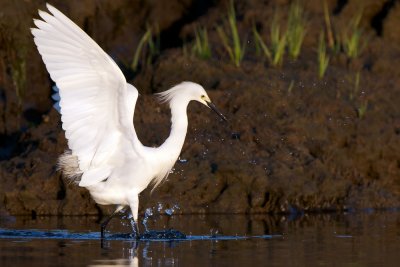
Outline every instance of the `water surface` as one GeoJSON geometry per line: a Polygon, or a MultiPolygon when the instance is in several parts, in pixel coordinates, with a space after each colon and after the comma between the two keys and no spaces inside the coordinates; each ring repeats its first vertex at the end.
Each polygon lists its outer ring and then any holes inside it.
{"type": "Polygon", "coordinates": [[[22,217],[0,217],[0,266],[252,266],[399,266],[400,258],[400,212],[364,212],[360,213],[287,216],[269,216],[265,215],[251,216],[240,215],[176,216],[160,216],[149,219],[149,229],[177,229],[188,235],[186,240],[144,240],[137,242],[124,235],[131,230],[125,220],[113,220],[110,226],[107,240],[102,242],[99,237],[99,226],[95,217],[46,217],[33,219],[22,217]]]}

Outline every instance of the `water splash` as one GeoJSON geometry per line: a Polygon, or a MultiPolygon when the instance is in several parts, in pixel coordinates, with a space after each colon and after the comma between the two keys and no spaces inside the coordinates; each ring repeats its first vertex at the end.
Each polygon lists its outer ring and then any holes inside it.
{"type": "Polygon", "coordinates": [[[169,230],[154,231],[156,230],[148,231],[147,231],[141,235],[141,239],[150,240],[172,240],[177,239],[182,240],[187,238],[185,234],[179,231],[172,229],[167,229],[169,230]]]}
{"type": "Polygon", "coordinates": [[[142,224],[145,228],[146,233],[148,230],[149,232],[147,224],[149,218],[154,215],[153,209],[152,208],[148,208],[145,210],[144,219],[142,220],[142,224]]]}
{"type": "Polygon", "coordinates": [[[217,238],[219,233],[218,229],[210,229],[210,238],[217,238]]]}
{"type": "Polygon", "coordinates": [[[161,213],[163,208],[163,204],[162,203],[158,203],[157,208],[158,213],[161,213]]]}
{"type": "MultiPolygon", "coordinates": [[[[28,229],[24,230],[6,229],[0,228],[0,239],[14,239],[18,240],[35,239],[52,239],[75,240],[101,240],[100,232],[76,232],[65,230],[46,230],[28,229]]],[[[209,235],[189,235],[187,236],[183,233],[179,231],[171,229],[158,231],[149,231],[141,235],[140,241],[162,241],[185,240],[191,241],[200,240],[242,240],[258,238],[259,239],[263,239],[282,238],[282,235],[237,236],[232,236],[228,235],[226,236],[219,234],[217,230],[211,230],[209,235]]],[[[109,234],[105,236],[107,240],[132,240],[132,235],[125,233],[109,234]]],[[[340,234],[336,237],[342,237],[340,234]]]]}
{"type": "Polygon", "coordinates": [[[172,216],[175,211],[178,210],[179,210],[179,206],[176,204],[172,207],[164,210],[164,213],[169,216],[172,216]]]}
{"type": "Polygon", "coordinates": [[[131,220],[133,220],[133,216],[131,212],[126,212],[125,214],[125,211],[121,217],[124,220],[120,220],[121,225],[125,226],[129,226],[130,228],[131,224],[131,220]]]}

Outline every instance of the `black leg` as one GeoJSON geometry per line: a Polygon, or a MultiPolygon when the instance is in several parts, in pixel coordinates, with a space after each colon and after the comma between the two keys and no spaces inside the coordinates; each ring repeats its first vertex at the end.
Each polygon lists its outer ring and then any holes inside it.
{"type": "Polygon", "coordinates": [[[135,221],[132,217],[130,220],[130,221],[134,237],[135,238],[137,239],[135,240],[139,240],[140,238],[140,234],[138,226],[138,223],[136,222],[135,221]]]}
{"type": "Polygon", "coordinates": [[[101,223],[101,238],[102,240],[105,236],[105,231],[106,227],[113,217],[122,210],[123,210],[123,207],[122,206],[118,206],[116,210],[108,217],[101,223]]]}

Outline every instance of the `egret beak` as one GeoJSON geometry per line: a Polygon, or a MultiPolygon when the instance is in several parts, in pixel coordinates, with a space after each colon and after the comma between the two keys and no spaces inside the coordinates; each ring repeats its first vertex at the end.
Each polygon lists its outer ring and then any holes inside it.
{"type": "Polygon", "coordinates": [[[215,105],[211,102],[206,101],[208,107],[212,109],[215,112],[225,121],[227,121],[227,118],[217,109],[215,105]]]}

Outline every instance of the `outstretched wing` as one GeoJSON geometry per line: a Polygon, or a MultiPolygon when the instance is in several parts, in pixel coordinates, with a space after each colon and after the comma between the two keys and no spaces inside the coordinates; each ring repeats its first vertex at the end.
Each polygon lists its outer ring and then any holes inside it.
{"type": "Polygon", "coordinates": [[[59,103],[63,128],[65,132],[69,147],[74,155],[78,157],[79,167],[83,174],[80,185],[87,186],[100,181],[108,177],[112,170],[112,166],[108,165],[110,158],[121,143],[122,139],[130,139],[134,152],[140,158],[140,143],[136,135],[133,125],[133,118],[134,108],[138,95],[136,88],[126,83],[125,78],[116,64],[85,32],[58,10],[47,3],[47,8],[51,14],[43,11],[38,11],[42,20],[34,20],[36,27],[31,29],[34,36],[34,41],[51,77],[55,82],[59,90],[59,103]]]}

